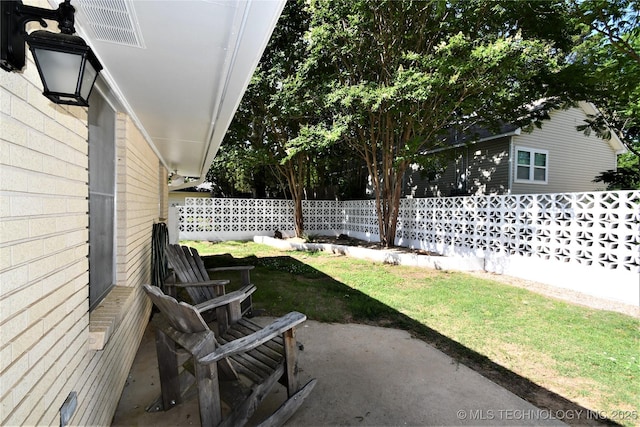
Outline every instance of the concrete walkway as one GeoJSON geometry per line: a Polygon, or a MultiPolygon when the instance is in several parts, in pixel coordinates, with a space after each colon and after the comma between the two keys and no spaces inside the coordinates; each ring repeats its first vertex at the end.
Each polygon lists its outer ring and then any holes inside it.
{"type": "MultiPolygon", "coordinates": [[[[537,408],[420,340],[414,339],[405,331],[361,325],[326,324],[307,320],[298,330],[297,339],[305,347],[300,354],[301,383],[316,377],[318,382],[314,390],[287,425],[296,426],[355,425],[409,425],[413,426],[446,425],[562,425],[549,412],[537,408]]],[[[159,384],[152,326],[146,331],[113,421],[113,426],[184,426],[200,424],[197,403],[194,399],[165,412],[147,413],[144,408],[159,395],[159,384]]],[[[285,387],[278,386],[254,417],[259,420],[279,406],[286,396],[285,387]]],[[[261,322],[269,322],[269,318],[255,318],[261,322]]]]}

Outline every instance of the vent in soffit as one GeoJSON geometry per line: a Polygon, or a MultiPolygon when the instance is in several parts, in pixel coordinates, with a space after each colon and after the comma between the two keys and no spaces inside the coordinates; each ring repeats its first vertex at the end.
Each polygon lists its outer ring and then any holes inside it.
{"type": "Polygon", "coordinates": [[[142,37],[132,2],[128,0],[78,0],[79,7],[86,17],[89,25],[94,33],[97,40],[133,47],[144,48],[144,41],[142,37]]]}

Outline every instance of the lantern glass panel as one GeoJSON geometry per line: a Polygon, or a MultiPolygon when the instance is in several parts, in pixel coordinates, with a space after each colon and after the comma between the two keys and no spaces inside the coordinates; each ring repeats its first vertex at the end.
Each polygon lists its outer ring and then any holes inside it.
{"type": "Polygon", "coordinates": [[[98,72],[90,61],[86,61],[84,75],[82,76],[82,80],[80,94],[83,99],[88,100],[91,91],[98,74],[98,72]]]}
{"type": "Polygon", "coordinates": [[[79,72],[82,64],[83,55],[75,53],[68,53],[37,48],[33,51],[42,76],[45,89],[51,92],[63,94],[75,94],[77,89],[79,72]]]}

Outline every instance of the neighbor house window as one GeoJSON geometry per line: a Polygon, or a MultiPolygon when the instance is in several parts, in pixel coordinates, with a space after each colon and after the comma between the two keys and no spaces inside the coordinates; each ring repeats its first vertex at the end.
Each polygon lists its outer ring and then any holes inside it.
{"type": "Polygon", "coordinates": [[[548,177],[548,151],[531,149],[528,148],[516,147],[516,181],[522,182],[541,183],[547,183],[548,177]]]}
{"type": "Polygon", "coordinates": [[[88,114],[89,128],[89,142],[88,146],[89,156],[89,295],[90,311],[97,306],[115,284],[115,247],[114,243],[115,223],[115,112],[96,89],[91,94],[88,114]]]}

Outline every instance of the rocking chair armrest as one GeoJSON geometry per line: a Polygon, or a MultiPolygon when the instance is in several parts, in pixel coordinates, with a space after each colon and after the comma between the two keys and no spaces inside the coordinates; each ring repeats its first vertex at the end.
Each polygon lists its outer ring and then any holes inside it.
{"type": "Polygon", "coordinates": [[[209,268],[208,267],[207,272],[211,272],[230,271],[248,271],[252,270],[256,267],[252,265],[242,265],[240,266],[231,266],[221,267],[209,268]]]}
{"type": "Polygon", "coordinates": [[[217,280],[211,280],[198,282],[176,283],[172,283],[166,284],[167,286],[184,288],[191,287],[203,287],[220,286],[224,286],[230,283],[230,281],[226,279],[219,279],[217,280]]]}
{"type": "Polygon", "coordinates": [[[217,348],[212,352],[198,358],[198,363],[203,364],[209,364],[239,353],[245,353],[258,347],[264,343],[285,332],[294,328],[306,320],[306,315],[298,312],[291,312],[286,315],[277,319],[269,325],[258,331],[251,334],[227,343],[217,348]]]}
{"type": "Polygon", "coordinates": [[[242,301],[255,292],[257,288],[253,285],[248,285],[240,289],[196,305],[194,306],[200,313],[219,307],[231,304],[231,303],[236,302],[242,301]]]}

